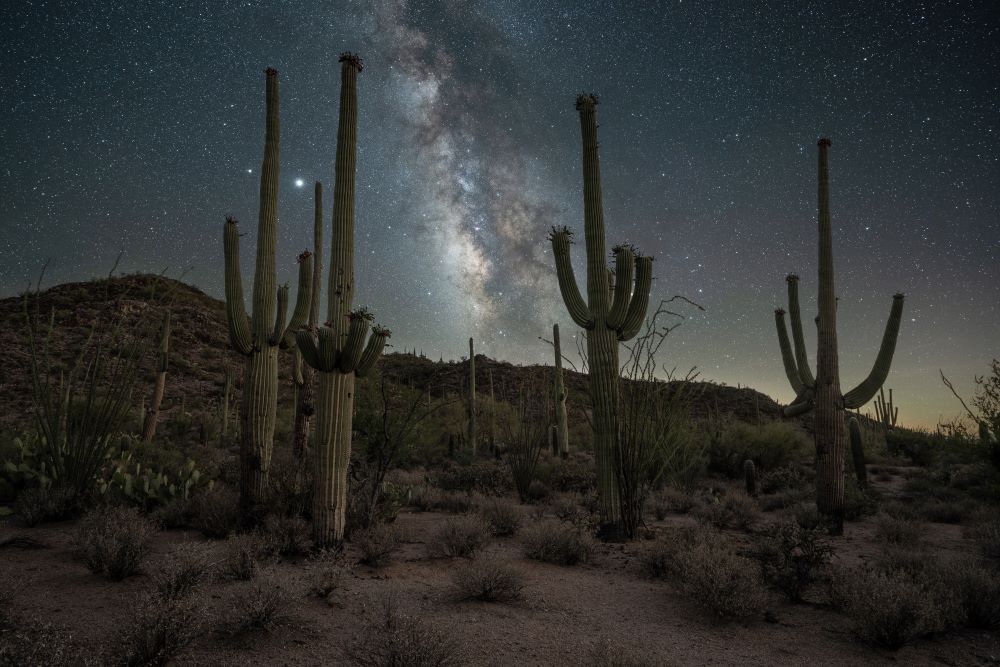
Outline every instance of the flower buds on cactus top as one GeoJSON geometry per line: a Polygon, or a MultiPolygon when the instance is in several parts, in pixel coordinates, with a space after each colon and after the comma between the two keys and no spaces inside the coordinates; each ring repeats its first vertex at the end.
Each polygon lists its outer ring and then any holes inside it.
{"type": "Polygon", "coordinates": [[[363,59],[358,55],[349,51],[341,52],[338,62],[347,62],[353,65],[357,70],[359,72],[363,71],[363,59]]]}

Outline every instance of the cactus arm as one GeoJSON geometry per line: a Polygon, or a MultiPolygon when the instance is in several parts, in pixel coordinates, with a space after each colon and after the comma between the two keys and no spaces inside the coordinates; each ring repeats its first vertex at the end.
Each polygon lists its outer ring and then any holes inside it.
{"type": "Polygon", "coordinates": [[[784,318],[785,312],[783,309],[775,309],[775,321],[783,363],[786,375],[793,390],[798,395],[806,388],[802,382],[788,336],[784,318]]]}
{"type": "Polygon", "coordinates": [[[632,296],[633,276],[636,259],[634,251],[627,244],[614,247],[615,265],[615,276],[612,306],[606,321],[609,328],[616,330],[621,329],[625,323],[626,317],[632,296]]]}
{"type": "Polygon", "coordinates": [[[589,308],[582,298],[572,265],[570,252],[571,234],[567,228],[553,228],[550,237],[556,264],[558,282],[563,299],[569,313],[574,322],[579,326],[586,329],[591,329],[594,325],[594,320],[589,308]]]}
{"type": "Polygon", "coordinates": [[[227,217],[224,232],[225,294],[227,321],[230,340],[233,347],[239,354],[246,355],[251,353],[253,347],[249,324],[249,319],[245,306],[240,267],[239,252],[239,235],[238,222],[235,218],[227,217]]]}
{"type": "MultiPolygon", "coordinates": [[[[279,152],[280,142],[279,93],[277,71],[270,68],[266,70],[266,110],[265,149],[261,169],[256,259],[252,296],[251,329],[255,342],[260,346],[274,331],[269,329],[275,318],[276,303],[271,297],[277,289],[275,258],[277,239],[277,205],[279,185],[279,152]]],[[[278,343],[279,338],[273,338],[273,344],[278,343]]]]}
{"type": "Polygon", "coordinates": [[[806,388],[804,392],[797,397],[796,401],[783,409],[783,413],[785,417],[795,417],[806,413],[813,409],[815,405],[814,400],[814,393],[812,389],[806,388]]]}
{"type": "Polygon", "coordinates": [[[374,326],[370,337],[362,355],[355,369],[356,376],[360,378],[366,377],[370,372],[381,355],[387,340],[391,335],[390,331],[380,326],[374,326]]]}
{"type": "Polygon", "coordinates": [[[624,323],[618,334],[618,341],[628,341],[638,334],[645,319],[648,306],[652,277],[652,257],[637,257],[636,262],[637,268],[635,282],[635,286],[624,323]]]}
{"type": "Polygon", "coordinates": [[[859,408],[870,400],[882,385],[888,375],[893,357],[901,320],[904,298],[902,294],[895,294],[892,306],[879,351],[872,369],[867,378],[856,387],[844,395],[844,406],[850,409],[859,408]]]}
{"type": "Polygon", "coordinates": [[[322,210],[323,202],[322,195],[323,187],[321,182],[316,181],[314,191],[314,226],[313,271],[311,295],[309,311],[308,324],[313,327],[317,326],[319,321],[321,291],[323,238],[323,215],[322,210]]]}
{"type": "Polygon", "coordinates": [[[278,345],[282,340],[285,330],[285,319],[287,310],[289,289],[287,283],[277,289],[275,316],[274,327],[268,340],[270,345],[278,345]]]}
{"type": "Polygon", "coordinates": [[[810,368],[807,351],[805,346],[801,320],[801,314],[798,295],[798,275],[791,274],[785,278],[788,286],[789,313],[797,367],[801,381],[804,385],[812,386],[815,381],[810,368]]]}
{"type": "Polygon", "coordinates": [[[331,372],[336,369],[338,356],[337,349],[337,334],[333,328],[325,326],[319,329],[319,351],[318,356],[320,364],[317,369],[326,372],[331,372]]]}
{"type": "Polygon", "coordinates": [[[309,329],[299,329],[295,334],[296,344],[304,362],[309,366],[320,371],[321,367],[320,355],[316,340],[309,329]]]}
{"type": "Polygon", "coordinates": [[[295,332],[308,323],[312,301],[313,277],[313,254],[306,250],[298,257],[299,271],[296,301],[291,318],[281,338],[281,344],[283,348],[290,348],[294,346],[295,332]]]}
{"type": "Polygon", "coordinates": [[[370,319],[366,313],[357,313],[352,314],[345,344],[341,352],[338,364],[340,371],[346,373],[354,371],[357,367],[363,354],[370,327],[370,319]]]}

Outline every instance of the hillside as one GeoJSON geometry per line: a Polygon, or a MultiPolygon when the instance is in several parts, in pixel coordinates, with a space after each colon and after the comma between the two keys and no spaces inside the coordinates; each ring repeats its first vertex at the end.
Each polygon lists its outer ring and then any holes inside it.
{"type": "MultiPolygon", "coordinates": [[[[183,404],[188,412],[212,409],[220,394],[226,365],[233,369],[237,392],[241,383],[242,360],[229,349],[224,303],[185,283],[153,275],[129,275],[106,280],[61,284],[29,297],[29,312],[38,314],[43,323],[53,315],[52,348],[57,358],[68,364],[94,325],[105,326],[120,315],[145,336],[151,336],[165,308],[171,309],[171,360],[164,404],[165,420],[183,404]]],[[[24,321],[24,298],[12,297],[0,301],[0,388],[0,430],[16,430],[30,423],[29,347],[24,321]]],[[[466,383],[467,362],[438,362],[409,353],[397,353],[390,346],[380,363],[385,374],[404,383],[423,388],[429,384],[433,395],[457,391],[466,383]]],[[[748,388],[736,388],[710,383],[703,383],[695,409],[698,415],[716,413],[744,420],[767,419],[780,419],[780,406],[769,397],[748,388]]],[[[513,400],[523,386],[546,386],[551,366],[521,366],[476,355],[477,391],[487,396],[491,371],[498,400],[513,400]]],[[[569,370],[565,371],[571,422],[586,421],[587,376],[569,370]]],[[[283,403],[291,400],[291,355],[281,354],[281,382],[284,390],[278,393],[283,403]]]]}

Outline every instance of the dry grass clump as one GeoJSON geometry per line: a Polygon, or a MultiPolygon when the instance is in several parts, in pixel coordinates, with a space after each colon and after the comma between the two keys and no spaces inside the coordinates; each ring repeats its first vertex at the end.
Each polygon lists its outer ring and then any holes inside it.
{"type": "Polygon", "coordinates": [[[239,497],[237,492],[222,484],[216,484],[211,488],[194,496],[191,501],[191,512],[193,516],[190,525],[208,538],[219,539],[225,538],[239,526],[239,497]]]}
{"type": "Polygon", "coordinates": [[[526,515],[520,507],[507,499],[495,498],[486,501],[480,509],[480,514],[490,528],[494,536],[501,537],[513,536],[519,531],[526,515]]]}
{"type": "Polygon", "coordinates": [[[288,620],[291,597],[287,591],[276,582],[272,581],[263,581],[251,586],[240,594],[233,606],[238,612],[233,629],[234,633],[244,633],[258,630],[269,631],[282,624],[288,620]]]}
{"type": "Polygon", "coordinates": [[[980,629],[994,629],[1000,626],[1000,584],[995,571],[976,558],[968,557],[953,564],[947,570],[947,579],[950,587],[958,596],[965,626],[980,629]]]}
{"type": "Polygon", "coordinates": [[[72,634],[40,619],[31,619],[17,627],[5,629],[0,640],[0,665],[15,667],[47,667],[85,665],[92,658],[75,640],[72,634]]]}
{"type": "Polygon", "coordinates": [[[904,546],[915,546],[920,540],[923,530],[920,522],[907,518],[897,517],[886,513],[877,515],[875,527],[875,537],[877,541],[904,546]]]}
{"type": "Polygon", "coordinates": [[[195,640],[200,633],[205,621],[203,608],[189,596],[166,599],[160,596],[152,596],[138,599],[127,613],[126,620],[118,625],[118,632],[113,641],[107,663],[127,667],[142,667],[168,664],[185,648],[195,640]]]}
{"type": "Polygon", "coordinates": [[[344,646],[343,653],[348,664],[364,667],[455,667],[467,664],[457,643],[446,629],[436,627],[414,616],[401,612],[393,598],[382,598],[379,610],[358,635],[344,646]]]}
{"type": "Polygon", "coordinates": [[[150,552],[150,541],[156,530],[154,525],[133,508],[117,507],[105,507],[93,510],[83,517],[76,533],[76,546],[88,569],[95,574],[101,574],[112,580],[120,580],[140,571],[143,562],[150,552]]]}
{"type": "Polygon", "coordinates": [[[342,589],[347,578],[351,573],[351,567],[344,561],[342,552],[334,551],[324,551],[310,559],[310,593],[326,600],[330,601],[334,593],[342,589]]]}
{"type": "Polygon", "coordinates": [[[64,518],[70,515],[77,507],[75,496],[71,490],[61,487],[33,487],[22,490],[18,494],[13,509],[15,515],[27,526],[32,527],[44,521],[64,518]]]}
{"type": "Polygon", "coordinates": [[[361,563],[377,568],[385,566],[391,561],[392,555],[398,544],[396,532],[392,525],[385,524],[377,524],[370,528],[356,531],[351,535],[351,539],[360,549],[362,554],[361,563]]]}
{"type": "Polygon", "coordinates": [[[700,520],[717,528],[731,528],[745,530],[754,524],[759,517],[759,509],[756,501],[742,490],[736,489],[729,489],[722,498],[713,498],[696,510],[696,515],[700,520]]]}
{"type": "Polygon", "coordinates": [[[580,527],[560,521],[548,520],[536,523],[522,533],[522,547],[525,556],[530,559],[560,565],[571,566],[589,560],[593,552],[593,539],[580,527]]]}
{"type": "Polygon", "coordinates": [[[510,565],[493,558],[487,558],[473,561],[455,571],[453,577],[458,599],[491,602],[509,603],[519,600],[524,586],[522,573],[510,565]]]}
{"type": "Polygon", "coordinates": [[[697,506],[697,499],[689,493],[673,487],[665,487],[655,492],[651,499],[651,505],[655,518],[660,521],[664,520],[670,513],[687,514],[697,506]]]}
{"type": "Polygon", "coordinates": [[[153,578],[159,597],[165,601],[182,599],[189,596],[208,580],[212,572],[213,567],[207,551],[201,544],[187,543],[180,546],[169,555],[153,578]]]}
{"type": "Polygon", "coordinates": [[[833,549],[825,538],[825,531],[817,528],[804,528],[792,521],[783,524],[772,526],[758,539],[757,548],[763,566],[765,578],[776,588],[793,601],[800,601],[809,587],[821,578],[833,555],[833,549]]]}
{"type": "Polygon", "coordinates": [[[309,522],[299,516],[275,515],[271,514],[265,520],[263,528],[269,542],[277,553],[283,556],[295,556],[307,553],[312,546],[312,531],[309,522]]]}
{"type": "Polygon", "coordinates": [[[232,535],[227,541],[225,558],[223,562],[223,574],[235,580],[248,581],[254,579],[270,559],[271,546],[266,538],[258,532],[232,535]]]}
{"type": "Polygon", "coordinates": [[[427,545],[430,556],[446,557],[450,558],[459,557],[471,558],[480,550],[489,543],[491,536],[490,529],[483,519],[475,515],[469,515],[448,518],[435,533],[427,545]]]}
{"type": "Polygon", "coordinates": [[[996,519],[988,519],[972,526],[964,531],[965,536],[973,540],[976,544],[982,554],[988,558],[995,559],[1000,559],[1000,520],[996,519]]]}

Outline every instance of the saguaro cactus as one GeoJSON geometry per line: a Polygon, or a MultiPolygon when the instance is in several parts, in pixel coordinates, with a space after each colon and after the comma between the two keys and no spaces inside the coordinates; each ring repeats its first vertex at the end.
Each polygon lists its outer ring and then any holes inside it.
{"type": "Polygon", "coordinates": [[[884,389],[880,386],[878,396],[876,397],[874,405],[877,418],[882,427],[883,433],[887,439],[889,433],[896,426],[898,415],[898,407],[894,406],[893,401],[893,390],[889,389],[889,397],[887,402],[885,398],[884,389]]]}
{"type": "Polygon", "coordinates": [[[469,343],[469,370],[468,411],[467,435],[474,458],[477,454],[476,393],[476,377],[475,364],[474,341],[470,336],[469,343]]]}
{"type": "Polygon", "coordinates": [[[343,541],[347,506],[347,472],[350,459],[355,382],[355,377],[364,377],[374,367],[390,334],[387,329],[371,326],[372,316],[364,309],[352,309],[354,286],[354,228],[357,119],[357,76],[363,67],[360,57],[344,52],[341,56],[341,90],[335,168],[334,200],[332,218],[331,257],[328,281],[328,322],[318,330],[318,340],[311,329],[298,330],[296,337],[304,362],[318,372],[317,414],[313,456],[314,470],[312,519],[314,540],[320,546],[337,544],[343,541]]]}
{"type": "Polygon", "coordinates": [[[145,414],[143,429],[143,440],[148,443],[152,441],[155,434],[160,408],[164,394],[166,376],[168,368],[169,354],[170,314],[168,310],[165,314],[161,330],[157,360],[157,373],[154,388],[149,407],[145,414]]]}
{"type": "Polygon", "coordinates": [[[840,385],[836,322],[837,307],[835,293],[829,194],[828,159],[829,139],[821,139],[818,144],[818,228],[819,242],[818,271],[819,289],[817,327],[817,368],[815,379],[809,367],[804,341],[798,298],[798,275],[787,276],[789,310],[794,346],[790,345],[784,319],[785,311],[780,309],[774,312],[780,347],[786,375],[797,396],[795,402],[784,409],[787,416],[801,414],[815,408],[815,424],[817,508],[830,518],[833,532],[841,532],[844,507],[845,410],[856,409],[869,401],[885,380],[890,368],[900,324],[903,304],[903,294],[895,294],[881,345],[873,367],[867,378],[852,390],[842,394],[840,385]]]}
{"type": "Polygon", "coordinates": [[[618,343],[631,339],[638,333],[646,315],[652,276],[652,258],[640,255],[629,245],[620,245],[613,248],[615,260],[615,277],[613,294],[607,265],[597,136],[596,95],[583,94],[575,100],[581,123],[585,216],[585,233],[587,264],[587,303],[583,300],[574,275],[570,254],[571,232],[567,227],[553,228],[550,238],[554,253],[560,290],[569,313],[574,322],[587,331],[587,341],[590,391],[593,410],[593,430],[602,530],[605,535],[616,532],[620,514],[616,477],[613,467],[613,448],[618,447],[617,411],[619,374],[618,343]]]}
{"type": "Polygon", "coordinates": [[[852,460],[858,485],[860,489],[867,489],[867,473],[861,428],[858,419],[852,416],[848,420],[852,460]]]}
{"type": "MultiPolygon", "coordinates": [[[[277,210],[280,138],[278,77],[276,69],[268,68],[266,72],[266,121],[264,158],[262,163],[256,259],[252,298],[252,313],[248,316],[245,306],[240,267],[238,221],[230,216],[226,221],[224,236],[226,309],[230,340],[234,349],[246,358],[246,371],[242,394],[240,444],[240,485],[241,509],[245,520],[255,517],[264,497],[273,445],[277,397],[278,372],[277,363],[278,347],[284,337],[288,294],[288,285],[277,288],[275,260],[277,236],[277,210]]],[[[289,327],[295,329],[303,325],[311,290],[311,271],[300,270],[297,302],[289,327]]]]}
{"type": "Polygon", "coordinates": [[[569,450],[568,425],[566,402],[566,394],[563,371],[559,329],[558,324],[553,324],[553,342],[555,361],[554,386],[556,426],[556,450],[553,454],[560,454],[563,458],[567,458],[569,450]]]}
{"type": "Polygon", "coordinates": [[[219,401],[220,440],[223,447],[228,444],[230,409],[230,403],[233,385],[233,378],[230,369],[227,364],[224,370],[223,385],[219,401]]]}

